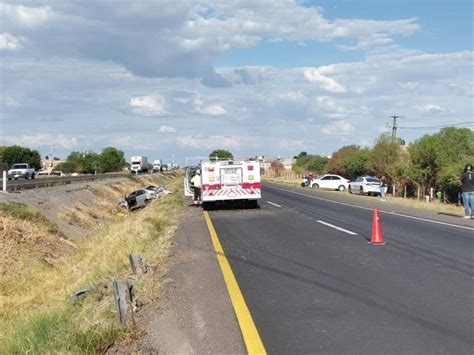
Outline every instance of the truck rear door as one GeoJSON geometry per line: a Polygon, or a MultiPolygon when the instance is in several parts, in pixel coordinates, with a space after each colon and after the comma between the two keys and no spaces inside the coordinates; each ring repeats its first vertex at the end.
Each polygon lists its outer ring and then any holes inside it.
{"type": "Polygon", "coordinates": [[[231,165],[227,166],[220,166],[220,175],[221,187],[224,189],[240,187],[242,186],[243,176],[242,166],[236,166],[231,165]]]}

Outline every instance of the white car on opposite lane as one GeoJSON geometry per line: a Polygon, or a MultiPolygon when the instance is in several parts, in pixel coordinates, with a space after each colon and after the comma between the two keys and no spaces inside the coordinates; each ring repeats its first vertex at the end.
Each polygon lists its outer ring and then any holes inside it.
{"type": "Polygon", "coordinates": [[[310,181],[309,187],[314,188],[318,188],[335,190],[344,191],[348,188],[349,184],[349,180],[346,179],[338,175],[329,174],[325,174],[314,179],[310,181]]]}
{"type": "Polygon", "coordinates": [[[357,193],[363,195],[367,194],[368,195],[380,195],[380,191],[381,181],[377,178],[373,176],[362,176],[357,178],[349,184],[349,193],[357,193]]]}

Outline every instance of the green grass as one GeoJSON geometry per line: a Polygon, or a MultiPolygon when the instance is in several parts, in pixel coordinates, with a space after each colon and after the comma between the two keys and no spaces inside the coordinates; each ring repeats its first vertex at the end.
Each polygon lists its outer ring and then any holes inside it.
{"type": "Polygon", "coordinates": [[[25,324],[19,324],[20,332],[15,333],[8,343],[5,353],[16,354],[22,354],[29,353],[33,354],[48,353],[83,353],[90,354],[103,352],[114,343],[121,331],[113,321],[106,322],[102,325],[95,325],[82,330],[80,324],[82,321],[87,322],[87,318],[82,315],[78,307],[74,307],[70,306],[61,311],[48,314],[41,314],[34,316],[25,324]]]}

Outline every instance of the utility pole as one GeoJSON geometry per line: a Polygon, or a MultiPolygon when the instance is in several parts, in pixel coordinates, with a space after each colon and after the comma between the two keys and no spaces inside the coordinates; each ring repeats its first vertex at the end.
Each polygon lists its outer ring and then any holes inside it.
{"type": "Polygon", "coordinates": [[[389,116],[393,119],[392,130],[392,141],[394,141],[396,140],[397,128],[398,128],[397,123],[397,118],[399,118],[402,116],[392,115],[394,116],[389,116]]]}

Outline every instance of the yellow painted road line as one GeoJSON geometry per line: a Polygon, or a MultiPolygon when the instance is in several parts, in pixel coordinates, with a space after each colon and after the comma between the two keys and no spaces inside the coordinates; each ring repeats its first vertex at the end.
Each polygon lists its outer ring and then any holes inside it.
{"type": "Polygon", "coordinates": [[[266,354],[266,351],[260,337],[257,329],[245,301],[230,265],[226,257],[214,227],[207,211],[204,211],[204,215],[209,231],[211,238],[224,279],[234,308],[247,350],[249,355],[266,354]]]}

